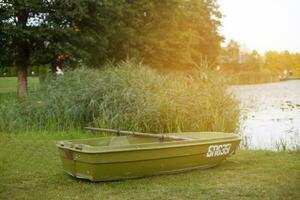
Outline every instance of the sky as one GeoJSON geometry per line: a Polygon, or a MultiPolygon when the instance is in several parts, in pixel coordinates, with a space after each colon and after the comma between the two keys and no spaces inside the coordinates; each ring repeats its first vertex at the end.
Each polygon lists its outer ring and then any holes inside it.
{"type": "Polygon", "coordinates": [[[270,50],[282,51],[287,50],[291,52],[300,52],[300,0],[218,0],[220,10],[224,16],[222,20],[222,27],[220,28],[220,32],[227,40],[232,39],[240,43],[242,48],[245,50],[257,50],[261,53],[270,50]]]}

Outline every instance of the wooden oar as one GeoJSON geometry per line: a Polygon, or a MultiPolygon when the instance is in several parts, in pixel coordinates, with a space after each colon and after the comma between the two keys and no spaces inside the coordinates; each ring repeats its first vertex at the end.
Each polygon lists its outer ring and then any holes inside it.
{"type": "Polygon", "coordinates": [[[86,130],[95,131],[106,132],[115,133],[119,135],[128,135],[140,137],[147,137],[158,138],[161,140],[159,141],[170,140],[191,140],[191,138],[184,137],[180,136],[169,135],[165,134],[158,134],[144,133],[129,131],[124,131],[112,129],[100,128],[89,127],[85,127],[86,130]]]}

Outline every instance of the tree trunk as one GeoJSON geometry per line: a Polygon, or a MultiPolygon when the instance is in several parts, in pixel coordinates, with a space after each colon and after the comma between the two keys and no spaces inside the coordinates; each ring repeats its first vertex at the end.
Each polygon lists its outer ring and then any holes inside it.
{"type": "Polygon", "coordinates": [[[25,97],[27,90],[27,66],[24,62],[23,64],[19,64],[18,69],[18,82],[17,95],[20,99],[21,98],[25,97]]]}
{"type": "Polygon", "coordinates": [[[17,96],[20,98],[25,97],[25,96],[27,92],[27,67],[28,67],[30,51],[28,47],[28,44],[23,42],[19,42],[18,47],[18,58],[16,63],[18,68],[18,79],[17,96]]]}
{"type": "MultiPolygon", "coordinates": [[[[20,98],[26,97],[25,96],[27,92],[27,67],[29,62],[30,50],[28,42],[24,36],[20,36],[15,39],[17,54],[17,58],[16,62],[18,69],[18,79],[17,96],[20,98]]],[[[22,29],[26,30],[26,26],[29,15],[29,12],[25,10],[21,10],[17,15],[18,21],[18,26],[22,27],[22,29]]]]}

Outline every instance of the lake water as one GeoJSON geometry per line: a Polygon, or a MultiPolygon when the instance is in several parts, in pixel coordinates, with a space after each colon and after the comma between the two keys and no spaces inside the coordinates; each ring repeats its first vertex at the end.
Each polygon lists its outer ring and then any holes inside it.
{"type": "Polygon", "coordinates": [[[241,109],[242,111],[239,132],[243,138],[242,145],[251,149],[285,150],[300,150],[300,80],[292,80],[290,81],[263,84],[247,85],[233,86],[229,88],[229,91],[233,93],[241,102],[241,109]]]}

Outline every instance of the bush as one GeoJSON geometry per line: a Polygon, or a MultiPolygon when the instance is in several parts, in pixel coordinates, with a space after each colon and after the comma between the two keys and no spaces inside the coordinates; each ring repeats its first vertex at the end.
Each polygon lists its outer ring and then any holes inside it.
{"type": "Polygon", "coordinates": [[[237,125],[239,113],[238,104],[234,98],[226,92],[226,84],[212,72],[201,72],[192,76],[176,74],[160,75],[155,71],[142,65],[129,62],[123,62],[115,65],[109,64],[100,70],[82,68],[66,72],[64,76],[55,76],[47,78],[39,89],[30,92],[24,102],[13,101],[5,102],[0,105],[0,131],[7,131],[57,130],[61,131],[88,126],[103,127],[154,133],[186,131],[234,131],[237,125]]]}

